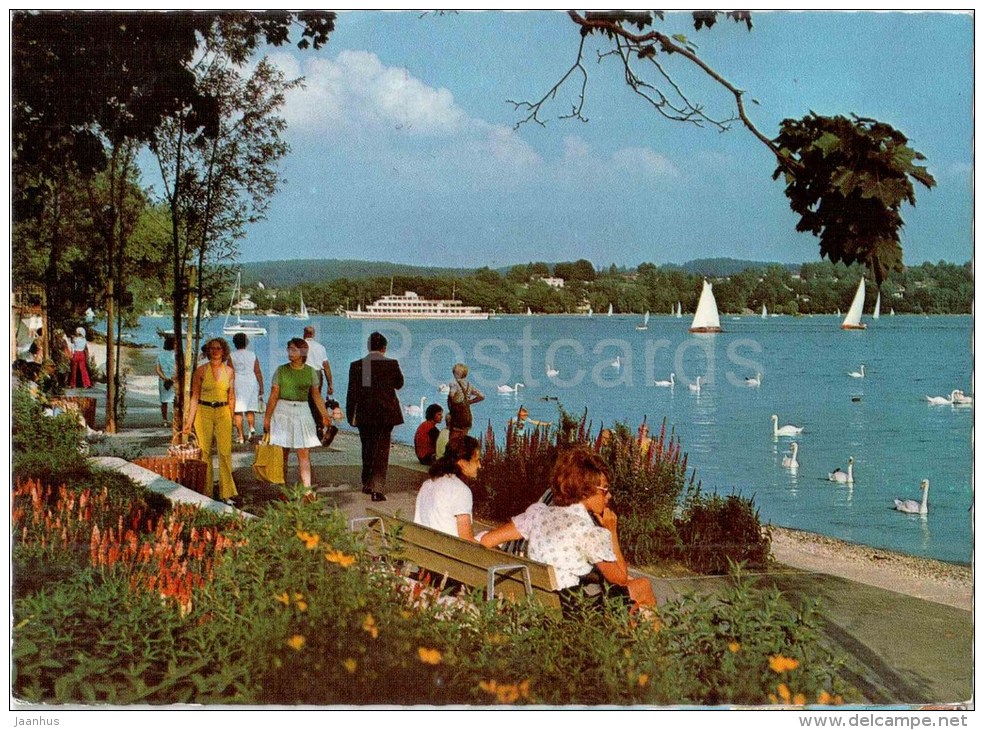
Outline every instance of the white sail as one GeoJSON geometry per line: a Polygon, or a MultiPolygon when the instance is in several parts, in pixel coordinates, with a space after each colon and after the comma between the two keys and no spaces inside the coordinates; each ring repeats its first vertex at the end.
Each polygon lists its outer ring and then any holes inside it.
{"type": "Polygon", "coordinates": [[[642,331],[648,329],[648,325],[650,317],[650,312],[647,310],[644,316],[643,320],[641,324],[636,326],[636,329],[642,331]]]}
{"type": "Polygon", "coordinates": [[[526,314],[528,316],[532,316],[532,312],[530,308],[528,306],[526,314]]]}
{"type": "Polygon", "coordinates": [[[307,320],[310,318],[305,304],[303,298],[303,293],[300,296],[300,308],[298,314],[294,317],[299,320],[307,320]]]}
{"type": "Polygon", "coordinates": [[[613,306],[614,305],[610,304],[608,310],[607,316],[612,316],[613,314],[613,306]]]}
{"type": "Polygon", "coordinates": [[[880,290],[876,297],[876,301],[872,316],[873,319],[880,319],[880,308],[881,304],[880,297],[880,290]]]}
{"type": "Polygon", "coordinates": [[[716,302],[711,286],[705,279],[694,317],[689,332],[718,332],[722,331],[716,302]]]}
{"type": "Polygon", "coordinates": [[[243,320],[240,313],[243,308],[252,309],[256,307],[255,303],[251,302],[247,296],[237,301],[237,297],[241,295],[241,273],[237,272],[237,277],[230,301],[230,306],[227,312],[223,328],[223,334],[232,335],[239,333],[250,335],[267,335],[266,329],[258,325],[256,320],[243,320]],[[236,319],[234,323],[230,324],[229,320],[234,308],[236,312],[236,319]]]}
{"type": "Polygon", "coordinates": [[[890,311],[890,316],[895,316],[895,312],[894,308],[891,308],[890,311]]]}
{"type": "Polygon", "coordinates": [[[682,318],[682,305],[678,300],[677,306],[676,317],[678,318],[682,318]]]}
{"type": "Polygon", "coordinates": [[[863,277],[862,277],[851,305],[841,325],[841,329],[865,329],[866,325],[862,324],[861,321],[865,296],[865,282],[863,277]]]}
{"type": "Polygon", "coordinates": [[[761,317],[764,319],[768,317],[768,313],[767,308],[765,304],[763,304],[762,309],[761,317]]]}

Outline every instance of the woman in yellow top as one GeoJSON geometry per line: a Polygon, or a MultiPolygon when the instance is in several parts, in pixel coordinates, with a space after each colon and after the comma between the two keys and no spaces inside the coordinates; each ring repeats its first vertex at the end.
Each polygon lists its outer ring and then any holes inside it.
{"type": "Polygon", "coordinates": [[[213,338],[206,343],[207,362],[197,367],[192,378],[190,405],[182,433],[190,433],[193,424],[207,466],[206,479],[206,493],[213,493],[212,443],[214,438],[219,464],[219,500],[231,505],[238,494],[232,475],[232,447],[233,413],[235,405],[234,371],[228,364],[230,349],[228,344],[223,338],[213,338]]]}

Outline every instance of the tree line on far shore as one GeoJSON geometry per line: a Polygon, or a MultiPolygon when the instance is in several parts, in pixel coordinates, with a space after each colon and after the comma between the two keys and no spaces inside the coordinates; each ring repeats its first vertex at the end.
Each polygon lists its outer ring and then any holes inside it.
{"type": "MultiPolygon", "coordinates": [[[[704,277],[672,266],[660,267],[646,262],[633,269],[608,268],[599,272],[586,260],[553,264],[535,263],[514,266],[504,273],[484,267],[466,276],[400,276],[357,279],[344,278],[281,289],[255,288],[248,292],[260,311],[291,312],[298,310],[302,295],[309,312],[331,314],[368,305],[387,294],[413,291],[426,298],[460,299],[463,303],[497,313],[571,313],[607,313],[610,304],[615,313],[638,313],[667,314],[680,303],[684,312],[694,312],[704,277]],[[543,280],[551,277],[564,278],[563,287],[555,287],[543,280]]],[[[764,305],[770,313],[790,315],[831,314],[848,309],[864,269],[859,265],[847,266],[826,261],[803,264],[797,272],[778,264],[749,268],[725,277],[709,277],[721,313],[760,312],[764,305]]],[[[878,289],[868,280],[866,311],[871,311],[879,290],[884,314],[894,310],[898,314],[971,314],[974,290],[972,263],[957,264],[941,261],[935,264],[928,262],[891,273],[878,289]]],[[[211,302],[223,303],[224,292],[215,291],[211,302]]]]}

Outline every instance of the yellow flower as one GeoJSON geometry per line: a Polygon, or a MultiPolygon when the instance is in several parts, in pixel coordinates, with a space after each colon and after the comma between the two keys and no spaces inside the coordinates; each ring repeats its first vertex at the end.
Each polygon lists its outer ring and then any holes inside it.
{"type": "Polygon", "coordinates": [[[357,661],[353,658],[346,658],[342,663],[343,666],[350,674],[355,672],[357,668],[357,661]]]}
{"type": "Polygon", "coordinates": [[[520,698],[519,691],[516,685],[512,684],[508,685],[501,685],[497,688],[496,695],[497,701],[504,704],[511,704],[520,698]]]}
{"type": "Polygon", "coordinates": [[[362,625],[362,629],[371,635],[373,639],[378,638],[379,632],[374,617],[370,614],[365,617],[362,625]]]}
{"type": "Polygon", "coordinates": [[[341,551],[335,550],[329,550],[325,555],[326,561],[338,564],[342,567],[350,567],[356,560],[355,556],[350,556],[345,554],[341,551]]]}
{"type": "Polygon", "coordinates": [[[638,676],[638,687],[643,688],[647,686],[650,678],[648,674],[643,673],[638,676]]]}
{"type": "Polygon", "coordinates": [[[314,550],[318,545],[320,541],[320,536],[316,534],[300,530],[296,532],[297,537],[303,542],[308,550],[314,550]]]}
{"type": "Polygon", "coordinates": [[[285,592],[274,596],[274,599],[284,604],[285,605],[289,605],[290,601],[289,593],[285,592]]]}
{"type": "Polygon", "coordinates": [[[300,601],[304,598],[303,594],[295,592],[293,595],[293,599],[296,601],[300,601]]]}
{"type": "Polygon", "coordinates": [[[490,694],[495,694],[497,688],[497,684],[495,680],[481,680],[478,685],[480,689],[490,694]]]}
{"type": "Polygon", "coordinates": [[[728,644],[728,648],[731,653],[737,653],[740,651],[741,647],[740,643],[736,642],[731,642],[728,644]]]}
{"type": "Polygon", "coordinates": [[[308,609],[308,605],[304,600],[299,600],[296,602],[296,606],[299,611],[304,612],[308,609]]]}
{"type": "Polygon", "coordinates": [[[418,647],[417,653],[420,661],[426,664],[435,665],[442,663],[442,653],[437,649],[432,649],[424,647],[418,647]]]}
{"type": "Polygon", "coordinates": [[[295,634],[290,638],[286,641],[287,645],[296,651],[299,651],[305,647],[306,641],[305,637],[303,635],[295,634]]]}
{"type": "Polygon", "coordinates": [[[789,689],[785,683],[783,683],[778,686],[777,690],[780,696],[784,702],[788,704],[791,698],[791,693],[789,689]]]}
{"type": "Polygon", "coordinates": [[[794,658],[785,657],[781,655],[769,656],[769,665],[771,670],[778,674],[794,670],[799,666],[799,661],[794,658]]]}
{"type": "Polygon", "coordinates": [[[806,700],[805,695],[801,693],[797,693],[797,694],[793,696],[792,703],[793,705],[802,706],[806,705],[806,700]]]}
{"type": "Polygon", "coordinates": [[[519,692],[522,697],[528,699],[530,696],[530,680],[526,679],[521,682],[518,686],[519,692]]]}
{"type": "Polygon", "coordinates": [[[833,698],[825,689],[818,694],[818,704],[827,705],[832,703],[833,698]]]}

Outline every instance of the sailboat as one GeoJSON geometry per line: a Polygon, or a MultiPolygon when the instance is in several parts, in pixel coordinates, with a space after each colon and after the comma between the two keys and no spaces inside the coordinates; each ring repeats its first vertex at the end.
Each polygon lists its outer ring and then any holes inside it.
{"type": "Polygon", "coordinates": [[[593,310],[589,305],[587,312],[587,316],[589,317],[593,316],[593,310]]]}
{"type": "Polygon", "coordinates": [[[765,319],[768,317],[768,313],[767,308],[765,304],[763,304],[762,307],[761,318],[765,319]]]}
{"type": "Polygon", "coordinates": [[[865,294],[865,282],[863,276],[860,281],[855,295],[849,310],[841,325],[841,329],[854,330],[862,330],[866,329],[866,325],[860,322],[863,309],[865,294]]]}
{"type": "Polygon", "coordinates": [[[300,307],[299,311],[294,318],[300,320],[307,320],[310,318],[305,304],[303,299],[303,295],[301,292],[300,299],[300,307]]]}
{"type": "Polygon", "coordinates": [[[876,297],[876,301],[872,316],[872,319],[880,319],[880,308],[881,304],[880,297],[880,290],[876,297]]]}
{"type": "Polygon", "coordinates": [[[682,318],[682,305],[678,300],[677,306],[676,317],[678,318],[682,318]]]}
{"type": "Polygon", "coordinates": [[[528,306],[526,314],[528,316],[532,316],[532,312],[530,308],[528,306]]]}
{"type": "Polygon", "coordinates": [[[890,311],[890,316],[895,316],[895,312],[894,308],[891,308],[890,311]]]}
{"type": "Polygon", "coordinates": [[[609,317],[613,315],[613,305],[610,303],[607,314],[609,317]]]}
{"type": "Polygon", "coordinates": [[[716,301],[710,284],[704,279],[703,287],[692,323],[689,329],[690,333],[711,333],[722,332],[716,301]]]}
{"type": "Polygon", "coordinates": [[[648,330],[648,325],[650,316],[650,312],[647,310],[644,316],[642,324],[636,326],[636,330],[641,331],[648,330]]]}
{"type": "Polygon", "coordinates": [[[242,319],[241,315],[242,309],[251,310],[257,306],[246,296],[242,296],[241,285],[241,272],[237,272],[236,284],[233,289],[229,308],[226,315],[222,333],[229,335],[234,335],[238,333],[257,336],[267,334],[266,328],[258,325],[257,320],[242,319]],[[230,324],[230,319],[234,309],[236,317],[235,322],[230,324]]]}

